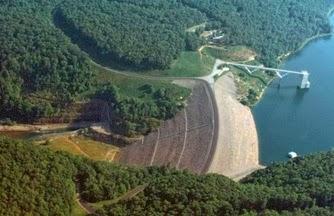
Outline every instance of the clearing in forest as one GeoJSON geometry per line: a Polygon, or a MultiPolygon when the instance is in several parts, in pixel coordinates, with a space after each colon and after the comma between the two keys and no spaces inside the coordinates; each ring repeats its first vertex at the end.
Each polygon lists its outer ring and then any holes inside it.
{"type": "Polygon", "coordinates": [[[58,136],[47,141],[47,146],[52,149],[57,151],[62,150],[60,151],[65,151],[73,154],[82,156],[87,157],[94,160],[100,160],[113,161],[120,151],[117,147],[93,140],[89,138],[82,136],[58,136]]]}

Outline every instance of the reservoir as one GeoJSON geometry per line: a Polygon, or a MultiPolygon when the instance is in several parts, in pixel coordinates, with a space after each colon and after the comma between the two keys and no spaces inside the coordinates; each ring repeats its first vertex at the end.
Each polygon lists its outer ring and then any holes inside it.
{"type": "MultiPolygon", "coordinates": [[[[324,151],[328,151],[334,149],[334,36],[326,36],[312,41],[299,52],[286,60],[282,66],[284,69],[300,71],[305,70],[310,72],[311,89],[307,90],[296,89],[301,79],[293,75],[289,75],[280,81],[276,80],[268,87],[261,101],[254,107],[253,112],[257,126],[260,143],[260,160],[262,164],[267,165],[273,162],[287,160],[287,155],[289,151],[294,151],[301,155],[324,151]]],[[[334,15],[331,19],[332,26],[334,24],[334,15]]]]}

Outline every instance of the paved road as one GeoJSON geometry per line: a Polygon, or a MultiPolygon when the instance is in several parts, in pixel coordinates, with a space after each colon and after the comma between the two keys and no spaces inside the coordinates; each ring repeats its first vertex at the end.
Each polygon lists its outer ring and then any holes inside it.
{"type": "Polygon", "coordinates": [[[96,66],[112,73],[114,73],[125,76],[138,78],[154,80],[171,80],[169,81],[178,80],[203,80],[207,82],[212,89],[215,81],[215,77],[220,75],[220,74],[224,71],[219,69],[219,65],[220,65],[224,62],[221,60],[217,59],[215,63],[212,71],[210,75],[198,77],[175,77],[157,76],[153,76],[145,75],[134,72],[126,71],[122,71],[111,69],[107,67],[101,65],[91,60],[91,63],[96,66]]]}

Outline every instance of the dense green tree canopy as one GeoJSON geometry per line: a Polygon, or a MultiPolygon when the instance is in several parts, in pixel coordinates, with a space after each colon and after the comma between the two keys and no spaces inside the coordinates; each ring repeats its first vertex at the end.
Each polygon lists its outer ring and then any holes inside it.
{"type": "Polygon", "coordinates": [[[261,61],[267,65],[275,65],[277,57],[286,53],[295,51],[308,38],[318,34],[330,32],[330,26],[327,15],[334,2],[333,0],[316,1],[310,0],[281,0],[277,1],[269,0],[197,0],[181,0],[184,4],[199,10],[209,17],[211,21],[207,24],[207,29],[219,29],[223,31],[226,43],[249,46],[258,52],[261,61]]]}
{"type": "MultiPolygon", "coordinates": [[[[69,38],[65,36],[63,32],[54,25],[52,14],[61,1],[28,0],[0,1],[0,91],[0,120],[5,119],[31,123],[41,118],[59,116],[84,93],[90,91],[89,95],[98,95],[104,90],[102,86],[96,84],[94,77],[95,68],[91,64],[88,57],[76,45],[72,44],[69,38]]],[[[114,128],[116,132],[127,135],[132,135],[137,133],[144,134],[159,126],[159,121],[171,118],[183,107],[172,94],[176,91],[171,84],[171,88],[153,89],[153,85],[146,91],[141,91],[146,95],[150,95],[152,101],[146,101],[135,96],[121,95],[114,101],[116,105],[111,107],[111,112],[118,117],[113,119],[119,126],[114,128]],[[165,95],[160,95],[161,91],[165,95]]],[[[186,23],[181,25],[190,25],[195,17],[188,17],[186,12],[182,16],[186,23]]],[[[122,13],[133,13],[125,6],[123,10],[114,10],[120,18],[122,13]]],[[[118,25],[124,26],[128,31],[135,26],[141,27],[133,23],[124,25],[119,21],[118,25]]],[[[137,19],[138,22],[151,22],[159,17],[154,16],[145,20],[137,19]]],[[[173,35],[174,29],[174,25],[168,24],[171,28],[166,32],[173,35]]],[[[129,34],[129,38],[134,42],[141,43],[135,38],[129,34]]],[[[100,17],[96,16],[97,22],[103,24],[100,17]]],[[[134,5],[133,11],[141,12],[134,5]]],[[[168,18],[167,13],[160,18],[163,19],[168,18]]],[[[122,9],[124,4],[117,3],[122,9]]],[[[128,40],[124,42],[132,47],[128,40]]],[[[150,5],[151,10],[157,5],[150,5]]],[[[145,13],[151,14],[149,8],[145,13]]],[[[142,35],[140,41],[147,37],[142,35]]],[[[147,53],[142,53],[141,56],[147,56],[147,53]]],[[[109,8],[101,3],[103,8],[109,8]]],[[[177,3],[165,4],[171,6],[177,3]]],[[[110,100],[107,96],[103,100],[110,100]]],[[[181,26],[175,26],[177,30],[181,26]]],[[[177,23],[175,20],[169,22],[177,23]]],[[[113,9],[109,7],[110,12],[113,9]]]]}
{"type": "Polygon", "coordinates": [[[117,62],[142,68],[165,68],[169,66],[172,60],[178,56],[180,52],[186,48],[192,50],[196,49],[200,41],[191,34],[186,35],[185,28],[205,22],[207,30],[221,30],[225,37],[224,41],[228,44],[249,46],[258,52],[260,60],[267,65],[275,65],[278,56],[294,51],[308,38],[318,34],[330,32],[330,26],[326,16],[334,0],[317,1],[307,0],[300,1],[290,0],[281,1],[259,0],[251,0],[247,1],[241,0],[232,1],[228,0],[183,0],[135,1],[129,0],[77,1],[69,0],[63,2],[55,14],[56,19],[64,31],[79,44],[86,47],[86,51],[107,64],[113,60],[117,62]]]}
{"type": "Polygon", "coordinates": [[[180,1],[174,0],[157,0],[153,1],[149,0],[142,1],[124,0],[109,0],[93,1],[85,0],[77,1],[69,0],[63,2],[60,6],[55,15],[60,27],[79,43],[90,46],[86,49],[90,53],[97,53],[99,58],[117,62],[127,66],[132,65],[141,68],[167,68],[185,47],[185,32],[186,28],[205,21],[205,15],[196,10],[183,5],[180,1]]]}
{"type": "Polygon", "coordinates": [[[282,1],[260,0],[248,0],[250,1],[238,0],[233,1],[227,0],[182,0],[182,2],[189,6],[197,9],[206,14],[212,21],[206,28],[221,29],[225,34],[227,43],[249,46],[258,52],[261,62],[270,65],[275,65],[277,57],[286,53],[295,51],[308,38],[318,34],[330,32],[330,25],[327,16],[328,12],[333,5],[334,1],[330,0],[321,1],[303,0],[286,0],[282,1]]]}
{"type": "Polygon", "coordinates": [[[89,89],[91,85],[92,74],[87,59],[76,46],[72,45],[63,33],[50,24],[49,4],[36,1],[29,2],[23,1],[10,1],[9,3],[1,2],[0,13],[0,80],[0,118],[7,117],[17,120],[24,121],[31,121],[42,116],[49,116],[56,112],[56,107],[71,101],[79,94],[89,89]],[[45,8],[41,7],[45,4],[45,8]]]}
{"type": "Polygon", "coordinates": [[[333,174],[333,152],[318,154],[274,165],[253,174],[239,183],[234,182],[223,176],[217,175],[195,175],[185,171],[178,171],[173,169],[152,167],[146,168],[127,167],[107,162],[98,162],[72,156],[59,152],[55,153],[45,148],[21,141],[16,141],[0,137],[0,180],[0,215],[20,215],[24,213],[34,215],[71,215],[75,204],[75,192],[79,192],[84,200],[94,204],[104,200],[104,205],[96,209],[98,215],[242,215],[333,215],[334,211],[333,206],[334,189],[333,174]],[[119,198],[138,187],[142,187],[138,194],[117,200],[119,198]]]}
{"type": "Polygon", "coordinates": [[[75,167],[70,159],[60,154],[55,154],[47,150],[36,148],[29,143],[15,141],[6,139],[0,137],[0,191],[0,215],[54,215],[70,215],[73,205],[75,193],[75,185],[73,181],[73,176],[75,167]]]}
{"type": "Polygon", "coordinates": [[[146,134],[160,126],[160,120],[166,120],[171,118],[185,107],[183,101],[178,95],[175,95],[173,89],[169,88],[160,88],[154,91],[153,85],[147,84],[140,87],[139,90],[145,95],[154,98],[150,101],[140,98],[124,96],[120,94],[118,89],[116,86],[110,85],[103,86],[96,94],[97,98],[107,101],[109,106],[109,111],[112,122],[112,130],[117,133],[128,136],[134,136],[138,134],[146,134]]]}

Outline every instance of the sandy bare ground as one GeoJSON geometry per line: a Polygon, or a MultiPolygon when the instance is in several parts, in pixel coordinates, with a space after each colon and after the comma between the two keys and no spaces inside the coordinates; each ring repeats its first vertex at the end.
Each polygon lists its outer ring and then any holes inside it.
{"type": "Polygon", "coordinates": [[[218,107],[219,119],[219,128],[217,145],[208,172],[221,174],[237,180],[260,168],[259,161],[259,149],[257,132],[255,123],[251,112],[249,108],[239,103],[236,99],[236,88],[232,74],[230,73],[223,76],[215,83],[214,89],[218,107]]]}

